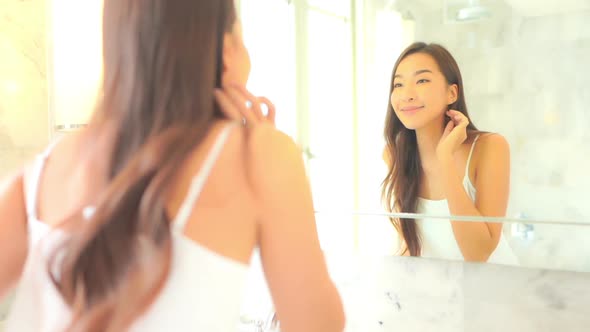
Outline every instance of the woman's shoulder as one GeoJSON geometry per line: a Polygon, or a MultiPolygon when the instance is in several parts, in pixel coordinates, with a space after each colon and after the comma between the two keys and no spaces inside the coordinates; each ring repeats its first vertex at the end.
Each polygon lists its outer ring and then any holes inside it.
{"type": "Polygon", "coordinates": [[[278,180],[281,178],[289,177],[293,172],[298,170],[303,164],[301,149],[290,136],[280,131],[270,124],[262,124],[248,130],[246,144],[248,168],[251,176],[255,179],[260,180],[264,179],[271,180],[278,180]]]}
{"type": "Polygon", "coordinates": [[[476,132],[467,136],[469,136],[472,143],[476,138],[478,143],[476,144],[480,146],[480,150],[489,151],[494,151],[507,149],[509,148],[509,144],[506,138],[502,135],[498,133],[490,132],[476,132]]]}
{"type": "Polygon", "coordinates": [[[227,145],[240,149],[243,149],[247,156],[257,159],[271,159],[281,154],[292,154],[299,155],[300,150],[292,138],[269,123],[264,123],[251,126],[246,126],[227,120],[223,120],[218,127],[230,126],[234,126],[227,140],[227,145]]]}
{"type": "Polygon", "coordinates": [[[473,135],[471,139],[472,143],[477,138],[476,146],[474,148],[473,156],[476,167],[487,164],[501,161],[502,160],[509,160],[510,152],[510,145],[506,138],[502,134],[491,132],[478,132],[473,135]]]}
{"type": "MultiPolygon", "coordinates": [[[[240,178],[239,182],[247,186],[255,192],[266,189],[267,185],[279,183],[291,177],[302,168],[303,162],[300,148],[290,136],[282,132],[270,123],[263,123],[250,126],[233,123],[234,126],[227,138],[225,147],[219,158],[225,179],[231,178],[235,181],[240,178]]],[[[218,125],[215,131],[220,134],[223,126],[233,125],[228,121],[218,125]]],[[[212,136],[219,136],[214,132],[212,136]]]]}

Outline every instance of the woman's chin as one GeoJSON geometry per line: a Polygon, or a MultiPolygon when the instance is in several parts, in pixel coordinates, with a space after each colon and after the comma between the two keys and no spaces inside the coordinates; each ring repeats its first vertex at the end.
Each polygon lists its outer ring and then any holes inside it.
{"type": "Polygon", "coordinates": [[[423,126],[423,123],[415,121],[403,121],[403,120],[401,121],[405,128],[409,130],[415,130],[423,126]]]}

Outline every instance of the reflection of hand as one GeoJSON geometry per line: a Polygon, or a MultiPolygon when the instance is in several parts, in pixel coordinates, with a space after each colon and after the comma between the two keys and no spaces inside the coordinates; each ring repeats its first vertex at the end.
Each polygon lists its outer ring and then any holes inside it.
{"type": "Polygon", "coordinates": [[[436,149],[436,153],[439,160],[441,160],[452,157],[452,155],[467,138],[467,128],[469,121],[467,117],[459,111],[453,110],[449,110],[446,114],[450,117],[450,121],[446,125],[445,129],[436,149]]]}
{"type": "Polygon", "coordinates": [[[275,126],[275,106],[266,97],[257,97],[248,92],[245,87],[234,85],[226,86],[221,89],[216,89],[214,93],[216,99],[223,113],[230,119],[238,121],[243,121],[248,125],[255,125],[265,123],[269,123],[275,126]],[[265,116],[260,105],[266,106],[268,112],[265,116]]]}

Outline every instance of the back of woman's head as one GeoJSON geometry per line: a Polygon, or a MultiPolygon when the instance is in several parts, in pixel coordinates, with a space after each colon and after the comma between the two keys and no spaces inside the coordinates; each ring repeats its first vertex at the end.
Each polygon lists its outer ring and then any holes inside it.
{"type": "Polygon", "coordinates": [[[122,128],[120,132],[126,132],[126,144],[140,145],[149,137],[175,125],[191,125],[206,121],[214,116],[212,93],[213,88],[221,84],[222,61],[221,57],[224,32],[230,31],[236,18],[232,0],[118,0],[105,0],[103,25],[104,67],[103,103],[99,115],[122,128]]]}
{"type": "Polygon", "coordinates": [[[213,89],[221,85],[223,36],[232,30],[236,18],[233,0],[104,0],[103,27],[104,82],[101,97],[91,128],[112,130],[111,154],[105,157],[108,167],[108,187],[100,194],[93,217],[83,221],[82,211],[67,220],[65,226],[75,233],[52,258],[48,267],[54,283],[74,314],[69,331],[121,331],[130,325],[149,305],[157,295],[168,275],[171,253],[170,221],[165,210],[168,191],[176,169],[203,139],[214,120],[222,115],[214,104],[213,89]]]}

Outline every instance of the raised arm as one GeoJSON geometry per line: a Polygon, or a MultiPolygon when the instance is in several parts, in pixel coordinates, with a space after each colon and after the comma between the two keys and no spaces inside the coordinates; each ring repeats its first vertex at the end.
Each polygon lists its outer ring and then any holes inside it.
{"type": "Polygon", "coordinates": [[[342,331],[344,327],[344,319],[343,308],[340,297],[329,276],[323,254],[319,244],[310,189],[299,149],[289,137],[268,125],[263,125],[253,129],[249,143],[249,170],[252,183],[260,208],[260,227],[259,238],[262,263],[281,325],[283,331],[299,331],[317,332],[342,331]]]}
{"type": "MultiPolygon", "coordinates": [[[[466,193],[462,185],[462,179],[452,164],[448,163],[443,163],[445,171],[445,184],[451,215],[498,217],[505,216],[508,202],[510,175],[510,155],[508,142],[499,134],[484,134],[478,142],[480,152],[476,167],[476,179],[474,185],[477,192],[476,202],[472,202],[466,193]]],[[[463,222],[453,221],[453,231],[459,247],[465,259],[469,261],[486,261],[495,249],[501,236],[502,224],[498,223],[476,222],[463,222]]]]}

